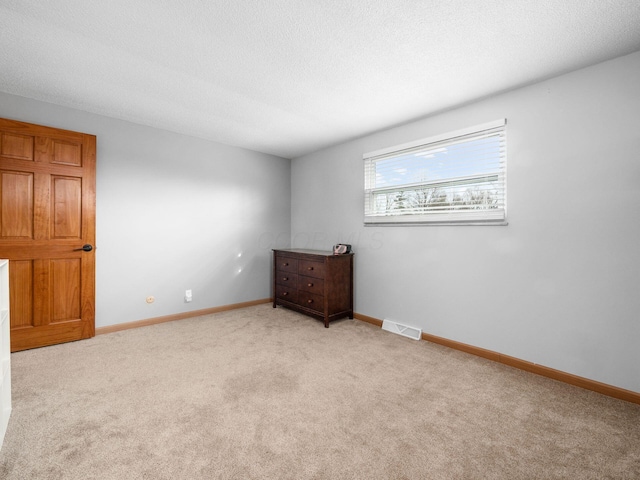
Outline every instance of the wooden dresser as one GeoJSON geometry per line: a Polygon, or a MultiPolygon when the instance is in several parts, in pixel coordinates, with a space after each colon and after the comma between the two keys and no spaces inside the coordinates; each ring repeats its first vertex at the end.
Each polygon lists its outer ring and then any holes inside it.
{"type": "Polygon", "coordinates": [[[335,255],[331,252],[314,250],[296,249],[274,250],[274,265],[273,288],[274,296],[273,307],[280,305],[323,320],[327,329],[330,321],[347,316],[353,319],[353,254],[335,255]]]}

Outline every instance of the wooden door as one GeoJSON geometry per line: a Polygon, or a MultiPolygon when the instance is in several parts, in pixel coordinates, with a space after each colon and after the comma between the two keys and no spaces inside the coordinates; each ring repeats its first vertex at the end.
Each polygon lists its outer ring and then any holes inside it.
{"type": "Polygon", "coordinates": [[[0,258],[10,259],[10,302],[11,350],[16,351],[82,339],[94,336],[95,270],[95,160],[96,136],[2,119],[0,119],[0,258]]]}

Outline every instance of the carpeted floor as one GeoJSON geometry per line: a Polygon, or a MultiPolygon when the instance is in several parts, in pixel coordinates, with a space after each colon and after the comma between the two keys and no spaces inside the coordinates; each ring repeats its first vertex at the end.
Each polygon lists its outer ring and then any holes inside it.
{"type": "Polygon", "coordinates": [[[640,479],[640,407],[432,344],[414,341],[355,320],[339,320],[326,330],[319,321],[267,304],[254,307],[109,334],[73,343],[12,354],[13,412],[0,457],[0,479],[507,479],[640,479]]]}

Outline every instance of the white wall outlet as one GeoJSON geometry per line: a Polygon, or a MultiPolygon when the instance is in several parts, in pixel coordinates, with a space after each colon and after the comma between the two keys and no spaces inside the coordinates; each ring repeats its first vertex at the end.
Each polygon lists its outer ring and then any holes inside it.
{"type": "Polygon", "coordinates": [[[192,301],[192,291],[193,290],[189,289],[185,291],[185,296],[184,298],[187,303],[192,301]]]}

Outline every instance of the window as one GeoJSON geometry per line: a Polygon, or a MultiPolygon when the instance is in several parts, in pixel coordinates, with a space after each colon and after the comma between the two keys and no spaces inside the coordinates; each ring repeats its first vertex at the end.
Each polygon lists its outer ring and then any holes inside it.
{"type": "Polygon", "coordinates": [[[435,224],[506,224],[506,119],[370,153],[364,155],[365,185],[365,224],[407,224],[412,223],[435,224]]]}

